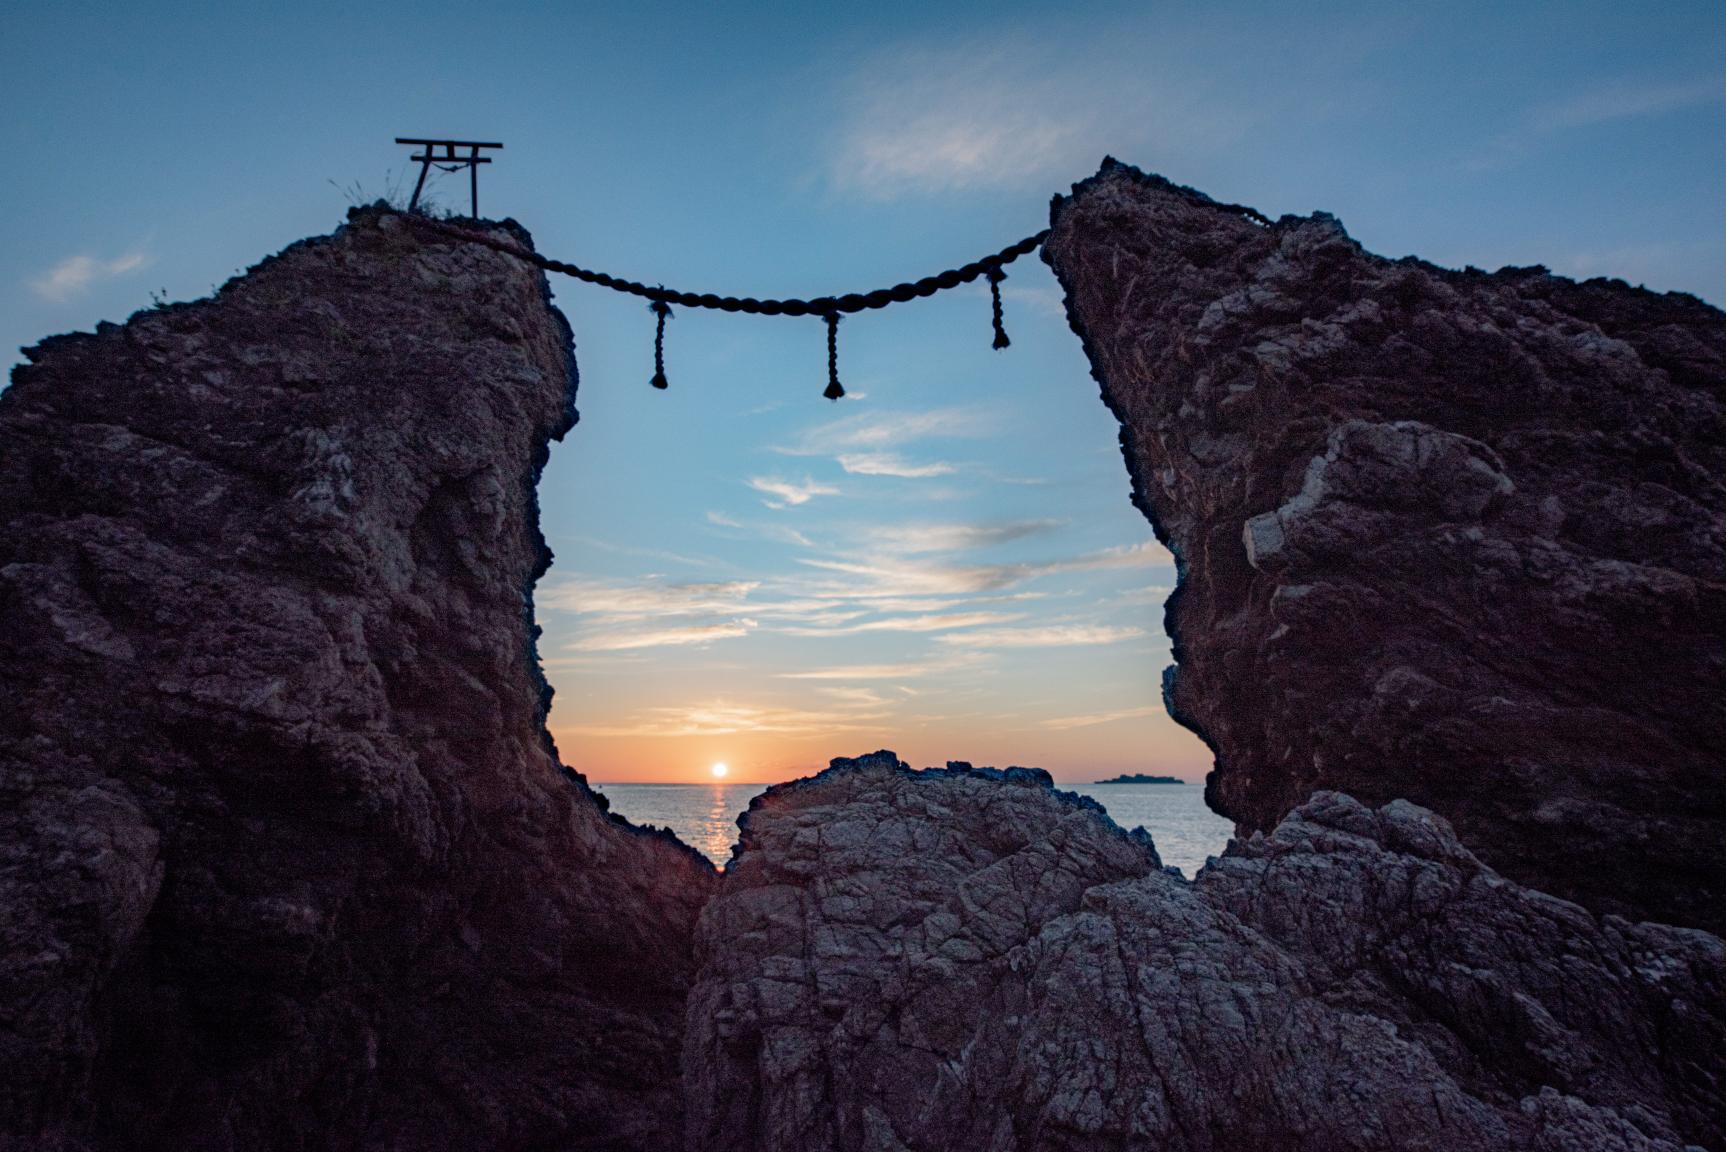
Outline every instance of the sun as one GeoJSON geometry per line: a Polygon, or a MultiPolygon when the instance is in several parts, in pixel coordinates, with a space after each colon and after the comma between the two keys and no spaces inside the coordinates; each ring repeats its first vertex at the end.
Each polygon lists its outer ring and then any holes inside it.
{"type": "Polygon", "coordinates": [[[710,771],[713,777],[717,779],[721,779],[727,776],[729,771],[728,765],[723,762],[716,762],[711,766],[710,771]]]}

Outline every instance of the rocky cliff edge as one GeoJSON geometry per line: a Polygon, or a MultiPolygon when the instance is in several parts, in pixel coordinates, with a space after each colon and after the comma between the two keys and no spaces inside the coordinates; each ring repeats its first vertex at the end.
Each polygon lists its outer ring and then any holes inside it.
{"type": "Polygon", "coordinates": [[[1504,875],[1601,910],[1722,931],[1726,915],[1726,315],[1691,296],[1648,292],[1617,281],[1570,282],[1538,268],[1456,272],[1368,253],[1325,213],[1271,221],[1113,162],[1056,204],[1045,255],[1066,288],[1069,314],[1120,429],[1136,502],[1178,559],[1180,584],[1165,613],[1177,663],[1166,686],[1170,712],[1201,734],[1217,754],[1206,798],[1244,831],[1267,830],[1319,789],[1341,790],[1375,807],[1403,797],[1445,815],[1471,850],[1504,875]]]}
{"type": "Polygon", "coordinates": [[[1503,879],[1469,852],[1442,818],[1400,800],[1375,810],[1335,793],[1317,793],[1268,834],[1237,842],[1190,883],[1162,869],[1150,842],[1116,828],[1093,802],[1053,790],[1042,772],[913,771],[883,751],[761,795],[744,817],[742,843],[719,894],[702,913],[686,1040],[687,1149],[780,1152],[811,1150],[1223,1149],[1644,1150],[1726,1146],[1726,944],[1710,934],[1601,916],[1503,879]]]}
{"type": "Polygon", "coordinates": [[[1726,956],[1717,936],[1639,919],[1710,923],[1720,875],[1718,641],[1719,314],[1696,302],[1528,273],[1459,274],[1366,256],[1327,217],[1265,224],[1116,166],[1060,206],[1049,249],[1122,432],[1139,499],[1182,563],[1173,704],[1219,751],[1209,793],[1248,834],[1190,884],[1162,870],[1153,845],[1033,770],[914,772],[882,752],[760,797],[724,881],[683,845],[614,820],[548,742],[530,593],[547,562],[532,492],[549,446],[573,421],[570,336],[539,275],[511,257],[362,210],[336,235],[296,245],[206,300],[41,345],[0,403],[0,1133],[28,1149],[647,1148],[736,1149],[1422,1148],[1555,1149],[1726,1147],[1726,956]]]}
{"type": "MultiPolygon", "coordinates": [[[[538,530],[534,488],[549,446],[574,423],[572,339],[537,270],[496,251],[416,234],[397,216],[363,210],[335,235],[299,243],[199,303],[160,309],[33,348],[0,401],[0,1062],[0,1128],[29,1148],[556,1148],[664,1146],[679,1130],[678,1054],[695,916],[714,884],[713,870],[687,847],[609,819],[579,777],[559,765],[543,724],[549,694],[535,656],[530,593],[550,558],[538,530]]],[[[526,234],[507,224],[492,231],[526,246],[526,234]]]]}

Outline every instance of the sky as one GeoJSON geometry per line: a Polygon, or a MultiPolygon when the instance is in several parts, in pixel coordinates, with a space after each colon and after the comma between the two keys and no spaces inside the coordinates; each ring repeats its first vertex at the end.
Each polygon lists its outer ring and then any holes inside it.
{"type": "MultiPolygon", "coordinates": [[[[634,279],[718,294],[801,296],[868,290],[958,265],[1044,227],[1050,200],[1110,155],[1271,215],[1331,211],[1371,250],[1456,265],[1537,264],[1726,301],[1726,5],[1694,4],[989,4],[459,5],[60,4],[13,7],[0,40],[0,340],[9,350],[166,300],[196,298],[290,241],[338,226],[348,206],[412,184],[397,135],[500,140],[507,146],[481,177],[481,210],[526,224],[543,252],[634,279]]],[[[1054,278],[1034,256],[1012,266],[1004,290],[1010,350],[994,352],[981,286],[846,320],[839,333],[845,401],[825,401],[825,333],[820,321],[678,312],[667,326],[668,392],[651,390],[653,319],[640,301],[565,280],[552,285],[576,333],[581,423],[555,452],[540,488],[544,530],[557,558],[537,594],[542,656],[557,694],[549,723],[565,760],[597,781],[695,781],[723,761],[736,781],[777,781],[882,746],[913,763],[1039,764],[1067,783],[1138,770],[1201,778],[1210,755],[1161,711],[1158,683],[1170,656],[1160,619],[1174,570],[1131,502],[1114,426],[1064,318],[1054,278]]],[[[432,196],[461,209],[466,179],[448,176],[432,196]]]]}

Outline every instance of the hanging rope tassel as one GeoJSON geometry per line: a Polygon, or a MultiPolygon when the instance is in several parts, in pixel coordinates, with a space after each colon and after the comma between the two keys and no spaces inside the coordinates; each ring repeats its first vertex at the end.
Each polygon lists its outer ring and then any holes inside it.
{"type": "Polygon", "coordinates": [[[1010,341],[1003,324],[1003,309],[999,284],[1007,277],[1004,271],[999,265],[990,264],[986,271],[990,284],[992,300],[992,315],[994,332],[993,349],[1000,350],[1009,347],[1010,341]]]}
{"type": "Polygon", "coordinates": [[[663,344],[666,320],[672,316],[672,312],[668,304],[662,300],[655,300],[650,306],[650,310],[657,316],[654,357],[655,361],[655,373],[651,381],[652,386],[657,389],[664,390],[668,388],[668,381],[664,371],[663,344]]]}
{"type": "Polygon", "coordinates": [[[830,400],[836,400],[846,395],[840,382],[838,375],[837,330],[840,317],[834,310],[824,313],[827,328],[829,383],[823,395],[830,400]]]}
{"type": "MultiPolygon", "coordinates": [[[[656,318],[654,388],[668,388],[663,361],[664,321],[672,315],[670,305],[764,316],[822,317],[828,326],[829,380],[824,396],[834,401],[845,396],[837,368],[837,325],[842,315],[880,309],[972,284],[980,276],[986,276],[991,285],[995,349],[1004,349],[1011,344],[1004,328],[999,282],[1005,279],[1004,266],[1039,249],[1051,235],[1048,229],[1027,236],[993,254],[934,275],[872,291],[806,299],[763,299],[692,293],[643,284],[522,250],[517,241],[464,228],[414,211],[420,194],[417,188],[408,212],[401,214],[417,228],[428,229],[460,242],[476,244],[524,261],[547,272],[555,272],[604,288],[648,300],[656,318]]],[[[1271,222],[1247,209],[1210,205],[1241,214],[1268,226],[1271,222]]]]}

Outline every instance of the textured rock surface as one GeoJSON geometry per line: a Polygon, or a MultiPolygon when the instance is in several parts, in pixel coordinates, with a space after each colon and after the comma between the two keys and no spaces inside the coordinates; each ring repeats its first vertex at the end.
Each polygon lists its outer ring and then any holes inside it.
{"type": "Polygon", "coordinates": [[[45,342],[0,400],[0,1092],[0,1130],[22,1147],[225,1149],[663,1146],[679,1128],[676,1074],[693,921],[714,874],[692,851],[610,820],[549,746],[528,592],[547,562],[532,489],[549,447],[574,421],[572,343],[538,273],[493,251],[417,240],[399,220],[361,212],[335,236],[296,245],[202,303],[138,314],[128,325],[45,342]]]}
{"type": "Polygon", "coordinates": [[[1655,294],[1606,280],[1576,284],[1535,269],[1456,273],[1367,254],[1324,214],[1262,225],[1191,192],[1112,164],[1058,205],[1046,256],[1067,288],[1070,314],[1122,430],[1136,500],[1177,555],[1184,580],[1167,613],[1178,662],[1170,707],[1217,751],[1208,799],[1245,829],[1267,829],[1319,788],[1344,791],[1376,805],[1402,796],[1442,813],[1481,857],[1507,876],[1603,910],[1720,930],[1726,927],[1726,315],[1688,296],[1655,294]]]}
{"type": "Polygon", "coordinates": [[[702,914],[686,1044],[689,1150],[1116,1149],[1678,1149],[1687,1142],[1726,1148],[1726,944],[1708,933],[1604,918],[1500,878],[1461,846],[1444,820],[1402,801],[1374,811],[1335,793],[1319,793],[1269,834],[1238,844],[1190,883],[1161,871],[1152,845],[1120,831],[1078,797],[1052,792],[1041,773],[912,772],[880,752],[757,798],[721,892],[702,914]]]}

